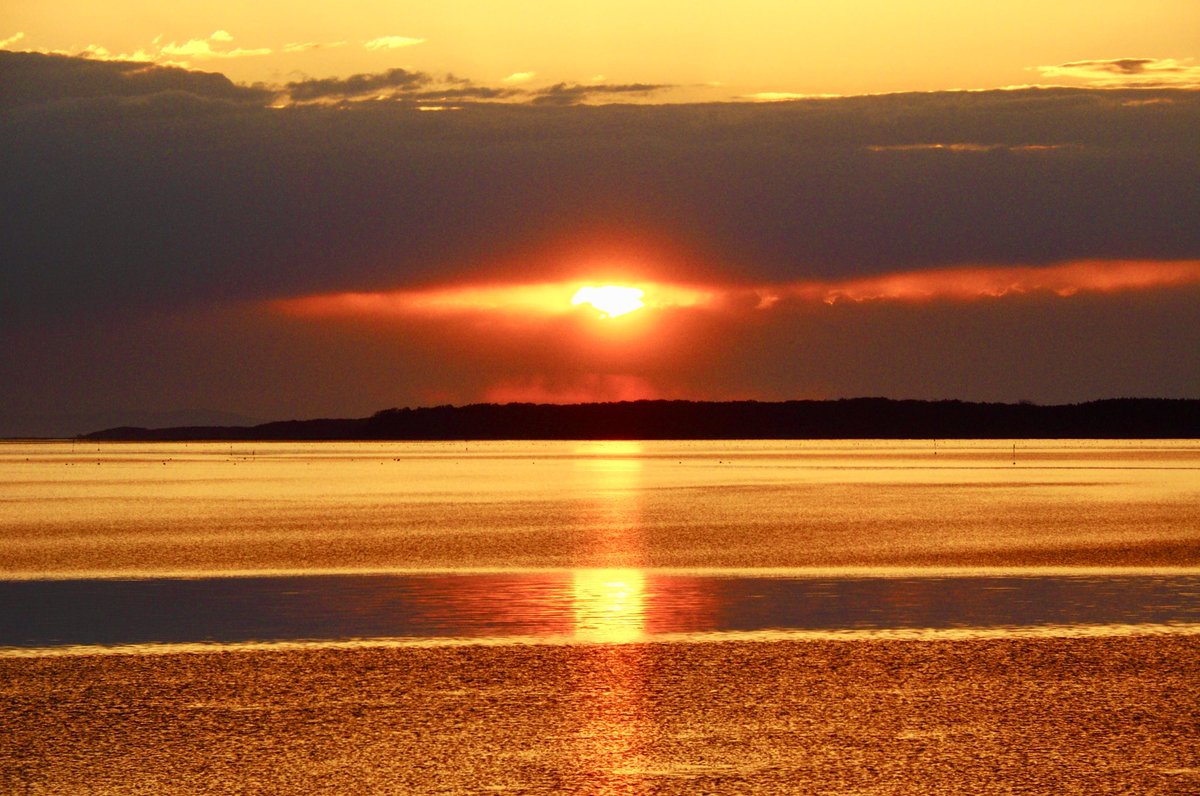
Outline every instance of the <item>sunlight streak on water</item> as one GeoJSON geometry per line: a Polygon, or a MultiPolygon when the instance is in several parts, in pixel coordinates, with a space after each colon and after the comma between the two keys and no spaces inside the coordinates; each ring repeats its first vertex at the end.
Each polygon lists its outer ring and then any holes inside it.
{"type": "Polygon", "coordinates": [[[641,571],[633,569],[617,570],[579,570],[573,576],[573,595],[574,633],[577,638],[584,641],[618,643],[636,640],[644,637],[646,629],[645,576],[641,571]]]}
{"type": "Polygon", "coordinates": [[[573,489],[584,498],[580,510],[581,539],[579,545],[598,566],[608,568],[626,568],[643,566],[645,561],[643,533],[643,482],[645,463],[642,457],[643,443],[635,441],[588,441],[574,445],[572,461],[573,489]]]}

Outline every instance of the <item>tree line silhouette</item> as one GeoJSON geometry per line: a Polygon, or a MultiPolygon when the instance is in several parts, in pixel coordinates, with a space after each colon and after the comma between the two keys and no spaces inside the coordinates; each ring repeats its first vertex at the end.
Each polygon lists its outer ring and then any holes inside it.
{"type": "Polygon", "coordinates": [[[84,439],[165,441],[184,440],[480,440],[529,439],[847,439],[1062,438],[1200,438],[1200,399],[1110,399],[1067,405],[976,403],[953,400],[930,401],[857,398],[822,401],[808,400],[776,402],[741,401],[717,402],[652,400],[565,405],[520,403],[385,409],[367,418],[277,421],[249,427],[206,426],[151,429],[119,427],[83,435],[84,439]]]}

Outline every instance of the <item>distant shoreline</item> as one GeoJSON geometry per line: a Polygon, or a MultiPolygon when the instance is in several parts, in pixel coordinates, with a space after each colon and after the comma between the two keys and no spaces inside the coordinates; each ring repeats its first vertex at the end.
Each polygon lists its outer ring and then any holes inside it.
{"type": "Polygon", "coordinates": [[[99,441],[372,441],[381,440],[444,441],[449,440],[774,439],[1200,439],[1200,400],[1125,398],[1064,405],[1049,405],[856,398],[822,401],[754,402],[642,401],[562,405],[521,403],[386,409],[366,418],[291,420],[248,426],[195,426],[160,428],[117,427],[82,435],[76,439],[99,441]]]}

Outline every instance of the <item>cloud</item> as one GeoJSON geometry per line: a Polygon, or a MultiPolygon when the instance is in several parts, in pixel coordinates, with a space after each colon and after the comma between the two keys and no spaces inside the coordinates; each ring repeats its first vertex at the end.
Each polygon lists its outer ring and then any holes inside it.
{"type": "Polygon", "coordinates": [[[398,68],[394,68],[381,73],[359,74],[344,78],[309,79],[287,83],[286,89],[293,100],[302,102],[323,99],[340,99],[365,95],[377,95],[381,93],[407,92],[424,87],[433,82],[433,78],[426,73],[398,68]]]}
{"type": "Polygon", "coordinates": [[[469,102],[473,101],[492,102],[504,100],[540,105],[570,106],[605,98],[616,100],[630,96],[646,95],[673,87],[661,84],[636,84],[618,85],[561,83],[542,89],[531,91],[513,86],[531,79],[536,73],[517,73],[504,79],[505,86],[485,86],[452,75],[436,76],[422,72],[396,68],[378,73],[363,73],[344,78],[307,79],[288,83],[283,90],[295,103],[368,100],[469,102]]]}
{"type": "Polygon", "coordinates": [[[264,89],[237,85],[222,75],[127,60],[118,61],[91,57],[85,58],[29,53],[0,52],[0,108],[83,100],[148,98],[170,93],[186,95],[200,99],[259,106],[270,100],[272,92],[264,89]]]}
{"type": "MultiPolygon", "coordinates": [[[[150,52],[143,49],[139,49],[131,53],[113,53],[101,45],[88,44],[81,52],[73,54],[93,60],[102,61],[146,63],[158,63],[168,66],[175,66],[186,69],[187,64],[182,62],[178,63],[163,59],[161,52],[150,52]]],[[[72,55],[72,53],[59,52],[54,54],[65,55],[72,55]]]]}
{"type": "Polygon", "coordinates": [[[273,91],[235,85],[220,75],[155,66],[0,51],[0,197],[4,266],[0,271],[0,323],[6,327],[82,315],[158,311],[322,293],[398,290],[420,285],[503,280],[556,281],[597,269],[659,281],[744,285],[850,284],[892,274],[976,267],[1040,267],[1079,261],[1188,261],[1200,259],[1200,154],[1194,146],[1200,91],[1067,89],[894,95],[759,104],[659,105],[582,105],[583,97],[620,98],[654,86],[551,87],[547,104],[520,103],[537,95],[409,70],[295,82],[286,88],[307,103],[385,95],[402,101],[272,109],[273,91]],[[418,114],[417,104],[461,106],[460,113],[418,114]]]}
{"type": "Polygon", "coordinates": [[[81,57],[99,61],[155,63],[160,65],[188,68],[193,60],[212,60],[264,56],[272,53],[271,48],[233,48],[228,46],[234,39],[226,30],[217,30],[206,38],[188,40],[182,43],[173,41],[165,45],[161,43],[162,36],[156,36],[150,45],[128,52],[114,53],[103,45],[89,44],[80,51],[50,50],[38,50],[43,54],[81,57]]]}
{"type": "MultiPolygon", "coordinates": [[[[1064,299],[1098,293],[1120,293],[1182,287],[1200,287],[1200,260],[1169,262],[1073,262],[1044,267],[974,267],[898,272],[875,277],[835,280],[804,280],[768,285],[729,284],[709,286],[618,280],[621,285],[641,290],[639,317],[692,308],[719,311],[737,308],[772,312],[801,305],[877,302],[970,302],[1016,296],[1054,295],[1064,299]]],[[[267,308],[288,316],[311,319],[396,320],[408,318],[467,317],[491,316],[508,324],[565,315],[593,315],[571,299],[585,283],[578,280],[546,283],[454,284],[391,291],[323,294],[271,300],[267,308]]]]}
{"type": "Polygon", "coordinates": [[[0,39],[0,49],[4,49],[22,40],[25,36],[24,32],[17,32],[17,33],[5,39],[0,39]]]}
{"type": "Polygon", "coordinates": [[[1079,61],[1049,66],[1040,66],[1036,69],[1045,77],[1059,77],[1082,80],[1097,86],[1155,87],[1172,86],[1200,87],[1200,67],[1191,63],[1192,59],[1121,58],[1117,59],[1079,61]]]}
{"type": "Polygon", "coordinates": [[[483,86],[465,85],[453,85],[442,89],[432,89],[415,93],[410,98],[422,101],[441,100],[452,102],[475,100],[480,101],[492,101],[509,99],[524,96],[521,90],[483,86]]]}
{"type": "Polygon", "coordinates": [[[328,49],[339,48],[347,45],[348,41],[335,41],[333,42],[297,42],[285,44],[281,51],[285,53],[298,53],[321,49],[328,49]]]}
{"type": "MultiPolygon", "coordinates": [[[[581,288],[590,287],[577,279],[573,281],[527,284],[465,284],[369,293],[339,293],[279,299],[269,302],[268,307],[288,315],[317,318],[340,317],[382,317],[475,315],[493,313],[512,316],[547,316],[589,313],[571,299],[581,288]]],[[[645,307],[654,310],[705,305],[721,300],[719,293],[684,285],[638,282],[630,286],[643,291],[645,307]]]]}
{"type": "Polygon", "coordinates": [[[308,79],[289,83],[281,90],[293,103],[352,102],[370,101],[463,103],[468,102],[491,102],[525,97],[525,93],[521,89],[477,85],[468,80],[449,75],[436,76],[423,72],[396,68],[379,73],[358,74],[347,78],[308,79]]]}
{"type": "Polygon", "coordinates": [[[608,97],[646,95],[674,87],[666,84],[631,84],[619,85],[559,83],[533,93],[531,103],[538,105],[571,105],[583,103],[592,98],[604,96],[608,97]]]}
{"type": "Polygon", "coordinates": [[[964,301],[1018,295],[1049,293],[1062,297],[1070,297],[1085,293],[1112,293],[1182,286],[1200,286],[1200,260],[1174,262],[1074,262],[1045,267],[971,267],[894,273],[878,277],[833,281],[808,281],[761,289],[760,306],[771,306],[785,298],[799,298],[832,304],[836,302],[957,300],[964,301]]]}
{"type": "Polygon", "coordinates": [[[768,91],[745,94],[744,99],[759,102],[780,102],[805,99],[829,98],[833,98],[839,95],[823,94],[814,94],[787,92],[768,91]]]}
{"type": "Polygon", "coordinates": [[[224,49],[220,47],[214,48],[213,44],[226,45],[233,41],[233,37],[225,30],[217,30],[205,39],[192,39],[180,44],[174,41],[160,47],[160,54],[167,56],[202,60],[235,58],[261,56],[271,54],[272,50],[268,48],[260,48],[246,49],[242,48],[224,49]]]}
{"type": "Polygon", "coordinates": [[[400,36],[385,36],[363,42],[363,46],[369,50],[387,50],[396,49],[418,45],[424,43],[426,39],[400,36]]]}

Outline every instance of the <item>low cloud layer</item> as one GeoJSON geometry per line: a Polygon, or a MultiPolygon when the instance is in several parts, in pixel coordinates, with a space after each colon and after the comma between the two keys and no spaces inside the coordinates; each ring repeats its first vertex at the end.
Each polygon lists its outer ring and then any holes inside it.
{"type": "Polygon", "coordinates": [[[154,65],[131,61],[105,61],[88,58],[0,51],[0,110],[13,109],[19,106],[42,107],[65,101],[76,103],[86,100],[126,101],[135,98],[144,99],[172,92],[204,100],[218,100],[261,106],[273,98],[273,92],[262,88],[237,85],[221,74],[154,65]]]}
{"type": "Polygon", "coordinates": [[[454,103],[458,110],[466,103],[504,101],[515,104],[566,106],[579,105],[597,99],[618,100],[631,97],[644,98],[673,87],[661,84],[628,84],[624,85],[559,83],[540,89],[517,88],[514,84],[525,83],[532,79],[532,73],[521,73],[504,78],[499,86],[479,85],[470,80],[450,75],[438,76],[419,71],[396,68],[377,73],[358,74],[343,78],[306,79],[289,83],[279,91],[279,96],[291,104],[364,101],[425,102],[439,100],[454,103]]]}
{"type": "Polygon", "coordinates": [[[533,93],[532,103],[542,105],[574,105],[597,96],[636,95],[647,95],[672,87],[664,84],[576,84],[558,83],[533,93]]]}
{"type": "Polygon", "coordinates": [[[375,95],[381,92],[407,92],[429,85],[433,79],[425,73],[397,68],[380,73],[366,74],[358,74],[345,78],[307,79],[288,83],[286,89],[291,99],[300,102],[318,99],[338,99],[368,95],[375,95]]]}

